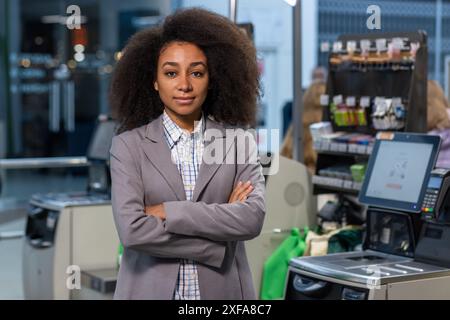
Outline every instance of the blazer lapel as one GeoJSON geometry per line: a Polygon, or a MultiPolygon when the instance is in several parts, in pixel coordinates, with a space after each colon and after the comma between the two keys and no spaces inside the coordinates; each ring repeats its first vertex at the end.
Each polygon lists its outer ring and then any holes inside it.
{"type": "Polygon", "coordinates": [[[162,121],[162,115],[148,124],[146,130],[146,136],[142,143],[142,147],[145,153],[148,158],[163,177],[174,192],[178,200],[186,200],[186,197],[183,182],[180,174],[176,165],[172,160],[171,153],[164,136],[164,131],[162,121]]]}
{"type": "Polygon", "coordinates": [[[194,190],[192,201],[196,202],[200,196],[203,190],[219,168],[223,163],[226,156],[231,149],[234,143],[234,139],[229,145],[225,145],[226,132],[225,127],[221,124],[213,120],[208,117],[205,117],[206,122],[205,129],[207,131],[210,129],[215,129],[218,134],[220,131],[220,135],[214,135],[215,139],[219,139],[217,144],[213,143],[213,141],[205,141],[205,145],[203,154],[202,161],[197,179],[194,190]],[[216,147],[221,147],[226,146],[226,149],[223,155],[223,159],[219,163],[215,163],[211,164],[205,162],[205,154],[211,154],[210,149],[216,147]]]}

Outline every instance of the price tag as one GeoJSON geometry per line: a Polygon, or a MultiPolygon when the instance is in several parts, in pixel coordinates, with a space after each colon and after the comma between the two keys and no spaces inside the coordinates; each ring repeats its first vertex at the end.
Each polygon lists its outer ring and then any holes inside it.
{"type": "Polygon", "coordinates": [[[355,107],[356,105],[356,101],[355,97],[351,96],[350,96],[346,98],[346,105],[350,107],[355,107]]]}
{"type": "Polygon", "coordinates": [[[367,146],[363,145],[357,145],[356,152],[357,153],[362,154],[366,154],[367,152],[367,146]]]}
{"type": "Polygon", "coordinates": [[[312,183],[315,184],[320,184],[321,178],[320,176],[314,175],[312,178],[312,183]]]}
{"type": "Polygon", "coordinates": [[[402,105],[402,99],[399,97],[396,97],[392,98],[392,104],[394,107],[397,106],[402,105]]]}
{"type": "Polygon", "coordinates": [[[330,43],[325,41],[326,42],[322,42],[320,46],[321,53],[322,52],[329,52],[330,50],[330,43]]]}
{"type": "Polygon", "coordinates": [[[361,51],[364,52],[368,52],[370,48],[371,44],[371,41],[366,39],[365,40],[361,40],[360,43],[361,51]]]}
{"type": "Polygon", "coordinates": [[[361,97],[360,101],[360,105],[362,108],[366,108],[370,107],[370,97],[364,96],[362,97],[361,97]]]}
{"type": "Polygon", "coordinates": [[[385,39],[376,39],[376,47],[378,52],[385,51],[387,50],[387,40],[385,39]]]}
{"type": "Polygon", "coordinates": [[[326,140],[323,140],[321,143],[320,149],[323,151],[329,151],[330,149],[330,142],[326,140]]]}
{"type": "Polygon", "coordinates": [[[348,41],[347,44],[347,51],[352,52],[354,52],[356,50],[357,46],[357,42],[355,41],[348,41]]]}
{"type": "Polygon", "coordinates": [[[324,94],[320,96],[320,105],[323,106],[328,106],[329,104],[329,96],[324,94]]]}
{"type": "Polygon", "coordinates": [[[334,143],[334,142],[330,144],[330,151],[339,152],[340,144],[338,143],[334,143]]]}
{"type": "Polygon", "coordinates": [[[334,186],[335,184],[334,178],[330,178],[326,177],[326,179],[324,176],[322,183],[323,181],[323,184],[331,186],[334,186]]]}
{"type": "Polygon", "coordinates": [[[344,182],[342,179],[332,178],[333,182],[333,186],[341,188],[343,186],[343,182],[344,182]]]}
{"type": "Polygon", "coordinates": [[[353,153],[357,153],[357,151],[359,146],[355,144],[349,144],[348,147],[348,152],[353,153]]]}
{"type": "Polygon", "coordinates": [[[349,189],[353,189],[353,181],[344,181],[343,186],[344,188],[349,189]]]}
{"type": "MultiPolygon", "coordinates": [[[[386,131],[387,132],[378,132],[376,136],[376,139],[383,140],[393,140],[395,135],[394,132],[390,132],[386,131]]],[[[374,147],[370,146],[367,148],[372,147],[372,148],[374,147]]]]}
{"type": "Polygon", "coordinates": [[[392,41],[392,45],[395,50],[400,50],[404,48],[404,42],[403,38],[393,38],[392,41]]]}
{"type": "Polygon", "coordinates": [[[341,95],[336,95],[338,96],[334,96],[333,99],[333,103],[336,105],[342,104],[343,102],[343,96],[341,95]]]}
{"type": "Polygon", "coordinates": [[[383,97],[376,97],[374,102],[375,108],[375,112],[380,113],[386,113],[386,112],[388,108],[387,102],[385,98],[383,97]]]}
{"type": "Polygon", "coordinates": [[[337,41],[333,43],[333,52],[336,53],[340,53],[338,52],[342,51],[343,45],[341,41],[337,41]]]}
{"type": "Polygon", "coordinates": [[[339,143],[338,146],[338,151],[341,152],[346,153],[348,149],[347,146],[347,144],[345,143],[339,143]]]}

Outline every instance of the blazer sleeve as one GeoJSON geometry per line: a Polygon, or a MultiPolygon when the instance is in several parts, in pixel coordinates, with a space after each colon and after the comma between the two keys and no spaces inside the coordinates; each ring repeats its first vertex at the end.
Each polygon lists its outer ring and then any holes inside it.
{"type": "Polygon", "coordinates": [[[225,254],[226,244],[194,236],[175,234],[166,231],[161,219],[145,214],[144,191],[142,178],[136,162],[133,157],[134,153],[120,136],[115,136],[113,140],[110,152],[112,189],[112,205],[115,223],[122,245],[126,248],[143,251],[153,256],[163,258],[174,258],[191,259],[215,267],[221,267],[225,254]]]}
{"type": "Polygon", "coordinates": [[[242,144],[236,143],[236,155],[240,152],[245,152],[245,162],[242,164],[237,164],[235,182],[240,180],[244,182],[250,180],[254,189],[249,195],[246,200],[242,202],[226,203],[216,203],[208,204],[204,202],[176,201],[164,202],[164,207],[166,214],[165,227],[167,231],[184,235],[204,237],[216,241],[244,241],[257,237],[260,233],[263,225],[265,213],[265,182],[260,162],[254,161],[250,161],[252,153],[255,160],[256,159],[255,152],[257,152],[256,143],[252,144],[253,148],[246,148],[242,149],[242,144]]]}

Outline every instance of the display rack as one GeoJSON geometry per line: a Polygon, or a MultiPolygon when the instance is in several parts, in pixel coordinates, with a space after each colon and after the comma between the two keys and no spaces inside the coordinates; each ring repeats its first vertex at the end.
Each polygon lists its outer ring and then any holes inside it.
{"type": "Polygon", "coordinates": [[[427,66],[428,54],[426,33],[422,31],[415,32],[362,34],[358,35],[341,35],[334,44],[328,60],[329,73],[325,95],[320,98],[323,106],[323,121],[330,121],[333,132],[345,132],[343,136],[315,139],[314,146],[318,156],[315,174],[312,179],[314,195],[332,193],[339,195],[357,195],[362,185],[361,179],[355,180],[350,167],[363,170],[372,150],[372,143],[377,132],[390,131],[425,132],[427,123],[427,66]],[[332,172],[333,167],[340,169],[332,172]]]}

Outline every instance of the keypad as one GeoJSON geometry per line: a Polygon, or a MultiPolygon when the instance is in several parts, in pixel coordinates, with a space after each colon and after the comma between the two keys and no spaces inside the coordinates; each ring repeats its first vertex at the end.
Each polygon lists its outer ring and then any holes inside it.
{"type": "Polygon", "coordinates": [[[427,189],[426,194],[423,201],[422,207],[422,211],[424,212],[428,212],[433,213],[437,200],[439,190],[435,189],[427,189]]]}

